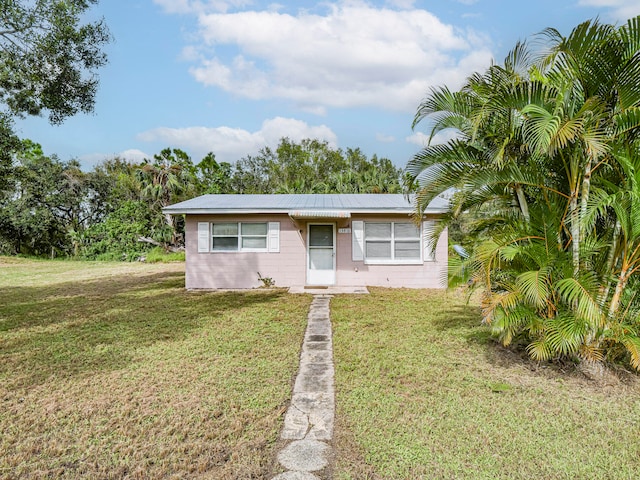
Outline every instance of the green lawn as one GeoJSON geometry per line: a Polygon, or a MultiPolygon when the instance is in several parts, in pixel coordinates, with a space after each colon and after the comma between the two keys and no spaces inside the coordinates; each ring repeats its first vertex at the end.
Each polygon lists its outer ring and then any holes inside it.
{"type": "Polygon", "coordinates": [[[265,290],[242,293],[196,293],[184,291],[184,264],[141,264],[46,261],[0,258],[0,478],[264,478],[272,471],[275,446],[296,370],[310,297],[289,295],[280,290],[265,290]]]}
{"type": "MultiPolygon", "coordinates": [[[[261,290],[242,293],[196,293],[184,291],[184,264],[142,264],[24,260],[0,258],[0,478],[210,478],[215,479],[270,478],[283,415],[291,394],[310,297],[289,295],[280,290],[261,290]]],[[[536,365],[495,344],[479,324],[479,311],[455,295],[429,291],[372,289],[372,295],[336,296],[331,302],[336,367],[337,421],[335,440],[335,479],[529,479],[636,479],[640,471],[640,389],[636,375],[620,374],[620,380],[599,388],[568,368],[563,374],[556,366],[536,365]]]]}
{"type": "Polygon", "coordinates": [[[332,319],[334,326],[334,354],[336,362],[337,424],[335,443],[337,460],[335,479],[637,479],[640,475],[640,389],[636,375],[621,374],[619,381],[600,387],[588,382],[570,368],[564,373],[549,365],[537,365],[495,344],[479,324],[479,310],[452,294],[424,291],[372,289],[371,296],[343,296],[332,299],[332,319]]]}

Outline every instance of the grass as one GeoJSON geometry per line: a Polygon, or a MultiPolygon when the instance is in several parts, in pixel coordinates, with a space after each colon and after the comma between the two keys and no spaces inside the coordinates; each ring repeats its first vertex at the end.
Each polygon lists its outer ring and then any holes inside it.
{"type": "Polygon", "coordinates": [[[145,257],[145,261],[149,263],[160,263],[181,261],[184,262],[185,260],[185,251],[173,252],[166,252],[163,248],[159,247],[154,247],[146,253],[145,257]]]}
{"type": "Polygon", "coordinates": [[[282,290],[264,290],[241,293],[194,293],[184,291],[184,264],[157,264],[48,261],[0,258],[0,478],[205,478],[222,479],[267,477],[273,469],[274,448],[298,363],[298,358],[310,297],[286,295],[282,290]]]}
{"type": "MultiPolygon", "coordinates": [[[[290,398],[310,297],[289,295],[275,288],[239,293],[196,293],[184,291],[184,265],[27,260],[0,257],[0,479],[41,478],[210,478],[214,479],[271,478],[283,414],[290,398]]],[[[373,289],[369,296],[336,296],[331,302],[336,367],[337,421],[334,443],[336,479],[513,479],[536,478],[571,479],[637,479],[640,454],[640,386],[635,375],[620,373],[612,384],[598,387],[571,371],[547,364],[537,365],[495,344],[479,321],[479,310],[453,294],[432,291],[373,289]]]]}
{"type": "Polygon", "coordinates": [[[332,319],[334,326],[334,355],[336,364],[337,422],[334,444],[337,459],[335,479],[517,479],[540,478],[567,479],[637,479],[640,471],[640,387],[635,375],[621,373],[615,383],[603,386],[593,385],[570,368],[565,373],[550,365],[536,365],[520,355],[498,346],[479,323],[479,311],[455,295],[431,291],[372,289],[371,296],[340,296],[332,300],[332,319]]]}

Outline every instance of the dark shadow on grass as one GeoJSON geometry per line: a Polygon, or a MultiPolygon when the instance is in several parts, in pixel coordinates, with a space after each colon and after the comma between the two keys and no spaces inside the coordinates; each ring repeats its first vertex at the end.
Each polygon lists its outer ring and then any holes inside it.
{"type": "MultiPolygon", "coordinates": [[[[180,341],[204,326],[216,321],[219,315],[257,304],[268,306],[287,294],[282,290],[235,292],[208,292],[192,293],[184,290],[184,273],[169,272],[145,275],[119,275],[75,282],[68,282],[45,287],[12,287],[3,289],[0,295],[0,375],[7,377],[7,388],[27,387],[42,383],[51,376],[63,377],[101,372],[122,368],[135,359],[136,350],[160,342],[180,341]]],[[[220,325],[220,331],[224,332],[224,325],[220,325]]]]}
{"type": "Polygon", "coordinates": [[[440,311],[431,322],[435,330],[452,334],[458,334],[470,343],[483,344],[491,343],[491,335],[488,327],[481,324],[481,312],[479,308],[471,305],[454,305],[444,310],[440,311]]]}
{"type": "MultiPolygon", "coordinates": [[[[434,327],[440,331],[449,331],[454,334],[458,334],[469,343],[482,346],[483,355],[487,362],[495,367],[506,369],[513,368],[514,365],[522,365],[532,371],[536,371],[542,366],[558,366],[559,364],[551,362],[536,362],[530,359],[526,351],[526,344],[515,342],[508,346],[502,345],[500,341],[491,334],[490,327],[481,323],[481,310],[477,307],[466,305],[460,305],[451,308],[448,312],[441,312],[433,322],[434,327]]],[[[559,369],[569,369],[574,367],[570,365],[560,365],[559,369]]]]}
{"type": "Polygon", "coordinates": [[[127,275],[106,277],[98,279],[66,282],[44,287],[5,287],[0,292],[0,314],[2,318],[0,325],[0,333],[21,328],[44,327],[58,322],[66,317],[65,312],[75,307],[103,302],[114,296],[134,292],[148,292],[170,288],[178,288],[183,280],[184,274],[177,272],[167,272],[132,277],[127,275]]]}

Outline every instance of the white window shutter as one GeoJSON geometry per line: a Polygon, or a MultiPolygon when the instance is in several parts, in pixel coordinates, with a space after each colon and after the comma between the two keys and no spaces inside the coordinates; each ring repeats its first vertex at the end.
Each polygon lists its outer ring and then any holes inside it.
{"type": "Polygon", "coordinates": [[[209,231],[210,233],[209,226],[209,222],[198,222],[198,253],[209,252],[210,244],[210,240],[211,242],[209,231]]]}
{"type": "Polygon", "coordinates": [[[268,222],[268,251],[276,253],[280,252],[280,222],[268,222]]]}
{"type": "Polygon", "coordinates": [[[364,221],[352,221],[352,261],[364,261],[364,221]]]}
{"type": "Polygon", "coordinates": [[[435,240],[432,239],[432,236],[435,229],[435,220],[424,220],[423,223],[423,261],[431,261],[435,260],[435,240]]]}

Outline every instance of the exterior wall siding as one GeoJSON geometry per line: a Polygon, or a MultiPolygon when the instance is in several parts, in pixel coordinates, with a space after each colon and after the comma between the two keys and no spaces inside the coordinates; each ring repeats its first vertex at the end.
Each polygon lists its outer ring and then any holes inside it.
{"type": "MultiPolygon", "coordinates": [[[[186,215],[186,289],[198,289],[255,288],[262,285],[258,278],[258,271],[262,276],[274,278],[276,286],[284,287],[306,284],[307,262],[306,240],[308,223],[332,223],[324,220],[294,220],[284,215],[243,215],[239,216],[217,215],[186,215]],[[197,252],[197,222],[213,222],[217,221],[266,222],[280,222],[280,252],[197,252]]],[[[354,215],[350,220],[336,220],[336,286],[373,286],[423,288],[444,288],[447,268],[447,231],[443,232],[438,241],[434,261],[425,261],[420,264],[367,264],[363,261],[352,261],[352,233],[338,233],[338,228],[350,228],[352,220],[375,221],[411,221],[407,215],[393,216],[354,215]]]]}
{"type": "MultiPolygon", "coordinates": [[[[446,279],[448,251],[447,240],[447,233],[445,230],[439,238],[435,251],[435,260],[429,260],[419,264],[368,264],[364,261],[352,261],[352,234],[337,234],[337,285],[354,285],[418,288],[446,288],[446,282],[441,281],[446,279]]],[[[354,215],[351,220],[356,221],[396,222],[411,221],[409,216],[390,216],[354,215]]],[[[426,217],[427,221],[436,217],[426,217]]]]}
{"type": "Polygon", "coordinates": [[[222,289],[255,288],[262,285],[258,278],[258,271],[264,277],[272,277],[278,286],[303,285],[305,280],[305,244],[293,221],[286,215],[247,215],[239,217],[222,215],[187,215],[185,228],[186,248],[186,289],[222,289]],[[228,222],[230,221],[253,222],[280,222],[280,252],[208,252],[198,253],[197,244],[197,222],[228,222]]]}

